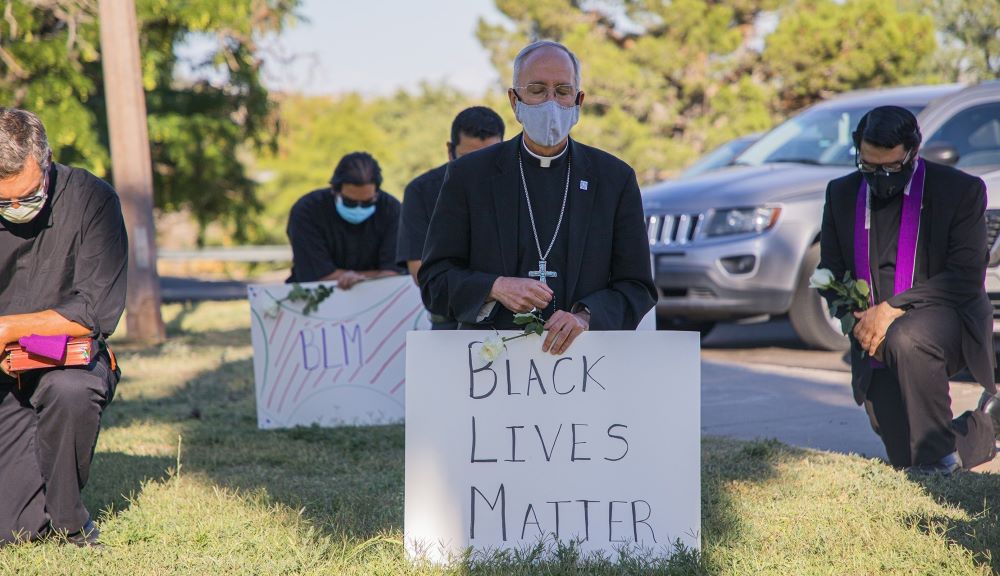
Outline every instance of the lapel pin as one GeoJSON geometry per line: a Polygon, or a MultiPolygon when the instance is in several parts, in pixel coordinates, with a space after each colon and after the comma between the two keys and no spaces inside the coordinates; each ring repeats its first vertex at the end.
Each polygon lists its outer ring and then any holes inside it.
{"type": "Polygon", "coordinates": [[[580,189],[585,191],[588,190],[588,181],[584,180],[580,180],[580,189]]]}

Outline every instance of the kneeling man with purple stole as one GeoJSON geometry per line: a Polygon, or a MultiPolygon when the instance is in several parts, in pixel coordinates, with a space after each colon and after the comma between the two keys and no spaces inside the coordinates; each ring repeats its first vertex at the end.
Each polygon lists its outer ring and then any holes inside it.
{"type": "MultiPolygon", "coordinates": [[[[854,134],[858,171],[828,183],[821,236],[821,268],[830,270],[837,280],[847,273],[870,284],[869,309],[853,313],[857,320],[850,335],[853,391],[857,404],[863,404],[893,466],[920,472],[950,473],[966,465],[975,465],[995,455],[993,426],[990,417],[981,412],[994,406],[992,307],[983,287],[988,255],[985,215],[986,191],[983,181],[956,169],[926,161],[917,155],[922,137],[915,116],[904,108],[884,105],[863,116],[854,134]],[[948,379],[964,368],[986,389],[979,409],[953,422],[948,379]]],[[[831,304],[837,295],[828,290],[820,292],[831,304]]]]}

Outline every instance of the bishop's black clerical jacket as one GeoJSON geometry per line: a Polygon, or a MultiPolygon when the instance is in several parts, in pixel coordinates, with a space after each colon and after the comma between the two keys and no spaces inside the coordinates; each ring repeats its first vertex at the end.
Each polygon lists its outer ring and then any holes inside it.
{"type": "MultiPolygon", "coordinates": [[[[986,191],[982,180],[950,167],[925,161],[926,171],[912,288],[884,299],[893,307],[907,309],[928,306],[947,306],[956,310],[962,324],[962,352],[965,363],[974,378],[993,394],[996,390],[993,380],[992,307],[984,287],[988,253],[985,217],[986,191]]],[[[847,270],[855,277],[854,248],[856,202],[862,176],[858,171],[830,182],[827,189],[821,236],[821,255],[819,267],[830,270],[839,280],[847,270]]],[[[859,343],[851,337],[852,378],[855,400],[860,404],[864,401],[871,378],[872,367],[859,343]]],[[[878,254],[872,253],[871,262],[878,262],[878,254]]],[[[873,242],[870,252],[876,248],[873,242]]]]}
{"type": "MultiPolygon", "coordinates": [[[[465,156],[450,163],[428,231],[418,278],[424,303],[431,312],[458,319],[462,328],[517,329],[498,302],[483,320],[478,318],[496,279],[501,276],[523,276],[521,256],[530,225],[520,217],[523,193],[518,163],[521,136],[465,156]]],[[[633,330],[656,301],[640,194],[634,171],[626,163],[605,152],[570,140],[571,177],[563,227],[567,236],[565,270],[558,270],[562,296],[556,300],[556,308],[566,310],[582,304],[591,311],[591,330],[633,330]]],[[[542,237],[543,251],[550,238],[542,237]]],[[[562,197],[563,189],[552,191],[562,197]]]]}

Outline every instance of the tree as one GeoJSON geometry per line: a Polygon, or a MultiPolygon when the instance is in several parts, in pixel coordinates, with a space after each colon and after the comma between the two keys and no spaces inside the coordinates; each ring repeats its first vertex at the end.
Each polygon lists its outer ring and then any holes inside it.
{"type": "Polygon", "coordinates": [[[993,0],[919,0],[916,5],[934,17],[945,48],[933,64],[950,80],[974,82],[1000,78],[1000,2],[993,0]]]}
{"type": "MultiPolygon", "coordinates": [[[[189,209],[203,229],[212,221],[226,224],[237,241],[248,236],[246,215],[259,209],[254,184],[247,176],[241,159],[244,148],[260,150],[273,145],[277,124],[269,94],[260,82],[261,57],[255,39],[262,34],[279,31],[291,22],[299,0],[188,0],[180,3],[163,0],[137,0],[143,77],[146,93],[157,207],[167,210],[189,209]],[[181,59],[176,48],[198,35],[215,40],[202,60],[181,59]],[[206,74],[194,79],[183,79],[175,72],[180,65],[206,74]]],[[[95,0],[7,1],[0,25],[0,96],[7,105],[25,107],[39,114],[46,124],[56,159],[85,167],[108,179],[108,152],[95,0]]]]}
{"type": "Polygon", "coordinates": [[[516,129],[512,112],[502,91],[483,98],[472,97],[449,87],[424,84],[414,93],[400,91],[391,96],[365,99],[356,94],[328,97],[289,96],[281,98],[279,109],[283,127],[275,149],[259,156],[254,167],[261,181],[260,197],[264,206],[261,229],[265,232],[257,239],[267,242],[284,242],[288,213],[295,201],[309,191],[326,186],[336,164],[343,155],[355,151],[370,152],[379,163],[383,174],[383,189],[399,198],[412,178],[448,160],[445,144],[450,138],[450,128],[455,115],[464,108],[475,105],[488,105],[503,116],[509,132],[516,129]]]}
{"type": "Polygon", "coordinates": [[[506,83],[515,53],[532,39],[547,38],[564,42],[583,60],[583,88],[587,94],[580,125],[574,132],[579,138],[619,154],[633,166],[644,183],[669,175],[705,150],[741,134],[765,129],[791,112],[842,90],[914,82],[920,75],[920,58],[933,51],[931,17],[898,10],[894,4],[877,0],[670,0],[579,1],[569,0],[496,0],[497,7],[514,25],[479,23],[477,34],[506,83]],[[768,35],[767,19],[778,19],[777,27],[768,35]],[[857,22],[873,15],[877,17],[859,26],[857,22]]]}
{"type": "Polygon", "coordinates": [[[934,53],[934,23],[931,17],[913,12],[900,12],[894,3],[877,0],[855,0],[839,3],[829,0],[803,0],[788,7],[774,33],[768,37],[763,57],[769,75],[777,81],[781,109],[793,110],[851,89],[872,88],[915,83],[920,79],[921,62],[934,53]]]}

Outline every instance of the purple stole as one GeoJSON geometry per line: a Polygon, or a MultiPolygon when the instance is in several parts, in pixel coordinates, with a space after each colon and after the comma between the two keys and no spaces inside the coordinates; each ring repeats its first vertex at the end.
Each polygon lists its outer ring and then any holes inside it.
{"type": "MultiPolygon", "coordinates": [[[[897,246],[897,255],[892,296],[898,294],[912,287],[915,267],[921,208],[924,188],[925,165],[922,158],[918,158],[914,173],[904,192],[897,246]]],[[[856,201],[854,239],[854,253],[855,275],[856,279],[863,279],[872,287],[869,249],[870,237],[870,197],[866,180],[862,177],[856,201]]],[[[885,365],[871,358],[872,367],[881,367],[885,365]]],[[[874,306],[874,290],[869,294],[869,305],[874,306]]]]}

